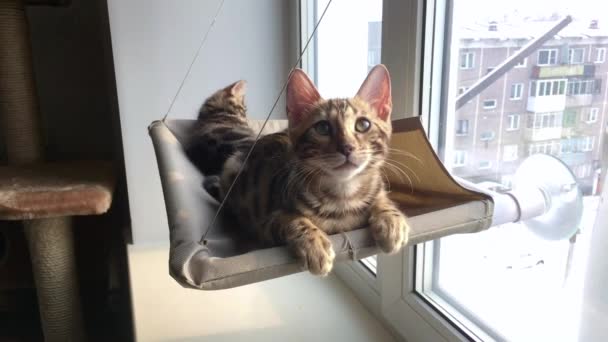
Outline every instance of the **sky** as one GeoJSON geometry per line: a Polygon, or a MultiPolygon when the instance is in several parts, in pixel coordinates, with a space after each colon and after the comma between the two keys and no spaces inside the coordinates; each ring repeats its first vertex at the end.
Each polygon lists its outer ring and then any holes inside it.
{"type": "Polygon", "coordinates": [[[574,19],[587,20],[595,19],[599,20],[600,24],[608,25],[608,0],[454,0],[454,10],[456,15],[463,20],[477,22],[495,20],[501,21],[505,14],[512,15],[518,15],[522,17],[550,17],[554,12],[562,16],[568,14],[572,15],[574,19]]]}

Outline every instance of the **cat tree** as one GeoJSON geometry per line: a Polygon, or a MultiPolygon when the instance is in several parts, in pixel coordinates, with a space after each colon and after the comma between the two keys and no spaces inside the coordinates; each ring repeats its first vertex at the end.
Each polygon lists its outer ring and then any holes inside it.
{"type": "MultiPolygon", "coordinates": [[[[21,220],[29,247],[44,337],[48,341],[85,341],[85,335],[80,305],[71,217],[77,215],[97,215],[106,212],[111,205],[114,185],[112,165],[106,162],[78,162],[44,163],[44,148],[41,137],[41,124],[32,65],[32,56],[24,0],[0,0],[0,103],[0,112],[8,165],[0,167],[0,220],[21,220]]],[[[27,3],[39,5],[61,5],[67,1],[47,1],[35,0],[27,3]]]]}

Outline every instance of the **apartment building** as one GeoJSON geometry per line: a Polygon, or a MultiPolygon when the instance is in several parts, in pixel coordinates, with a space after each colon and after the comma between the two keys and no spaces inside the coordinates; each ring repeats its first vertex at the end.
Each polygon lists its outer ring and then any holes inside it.
{"type": "MultiPolygon", "coordinates": [[[[490,181],[510,186],[513,175],[518,166],[526,157],[538,153],[546,153],[558,157],[571,168],[585,193],[590,194],[597,189],[602,157],[602,143],[606,135],[606,116],[608,63],[607,59],[608,41],[608,26],[601,28],[597,20],[588,22],[575,21],[505,74],[477,96],[457,110],[455,114],[452,169],[454,174],[477,182],[490,181]]],[[[462,29],[457,33],[459,42],[457,81],[457,93],[461,94],[477,81],[531,40],[547,31],[556,22],[524,20],[516,23],[491,23],[462,29]]]]}

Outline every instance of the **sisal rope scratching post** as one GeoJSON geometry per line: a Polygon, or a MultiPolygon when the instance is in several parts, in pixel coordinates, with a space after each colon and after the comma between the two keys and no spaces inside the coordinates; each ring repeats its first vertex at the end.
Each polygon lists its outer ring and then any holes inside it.
{"type": "MultiPolygon", "coordinates": [[[[0,0],[0,114],[4,131],[6,149],[9,165],[19,165],[42,161],[44,157],[42,150],[38,106],[32,68],[32,57],[24,4],[22,0],[0,0]]],[[[23,220],[25,232],[29,245],[43,331],[46,341],[80,341],[85,340],[81,313],[76,272],[73,235],[69,217],[23,220]]]]}

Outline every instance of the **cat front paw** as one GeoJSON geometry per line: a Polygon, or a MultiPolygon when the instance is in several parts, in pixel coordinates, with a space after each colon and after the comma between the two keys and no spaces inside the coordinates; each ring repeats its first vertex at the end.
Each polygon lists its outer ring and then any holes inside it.
{"type": "Polygon", "coordinates": [[[376,242],[382,251],[390,254],[398,252],[408,241],[409,227],[405,215],[397,209],[391,209],[387,210],[384,210],[377,214],[372,214],[369,221],[372,234],[376,242]]]}
{"type": "Polygon", "coordinates": [[[332,245],[328,237],[316,227],[311,232],[294,241],[292,245],[294,251],[299,260],[303,263],[303,266],[309,270],[309,272],[315,275],[325,276],[329,274],[333,267],[333,263],[335,255],[332,245]]]}

